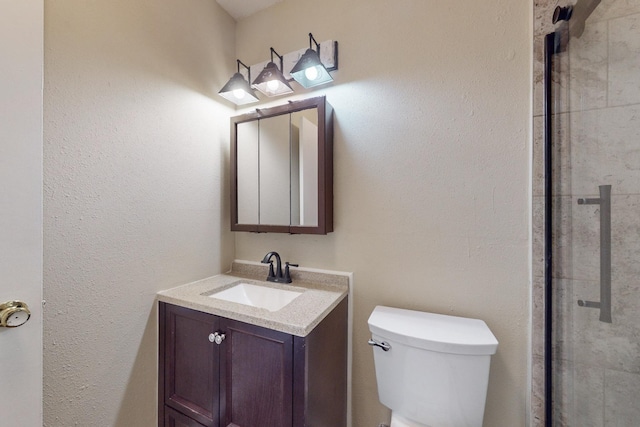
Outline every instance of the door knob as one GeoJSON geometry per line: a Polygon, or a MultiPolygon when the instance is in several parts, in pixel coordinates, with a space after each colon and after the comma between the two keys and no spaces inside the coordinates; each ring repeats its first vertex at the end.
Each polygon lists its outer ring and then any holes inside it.
{"type": "Polygon", "coordinates": [[[19,301],[7,301],[7,302],[0,304],[0,327],[17,327],[22,325],[29,320],[31,313],[26,303],[19,301]]]}

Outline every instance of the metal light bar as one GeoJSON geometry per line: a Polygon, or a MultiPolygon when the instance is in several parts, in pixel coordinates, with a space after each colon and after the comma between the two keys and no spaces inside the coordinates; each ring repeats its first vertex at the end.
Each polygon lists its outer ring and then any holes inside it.
{"type": "MultiPolygon", "coordinates": [[[[327,40],[320,43],[320,59],[328,71],[333,71],[338,69],[338,42],[333,40],[327,40]]],[[[285,78],[289,81],[293,79],[289,73],[306,51],[307,47],[287,53],[283,55],[283,69],[281,70],[285,78]]],[[[251,65],[250,68],[252,75],[258,75],[265,67],[268,64],[269,60],[265,60],[265,61],[251,65]]]]}

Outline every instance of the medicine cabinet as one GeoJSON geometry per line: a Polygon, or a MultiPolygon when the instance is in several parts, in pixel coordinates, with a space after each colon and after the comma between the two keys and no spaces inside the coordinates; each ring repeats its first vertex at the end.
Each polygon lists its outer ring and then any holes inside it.
{"type": "Polygon", "coordinates": [[[292,101],[285,105],[262,109],[231,118],[231,231],[272,232],[299,234],[326,234],[333,231],[333,119],[332,108],[323,96],[299,101],[292,101]]]}

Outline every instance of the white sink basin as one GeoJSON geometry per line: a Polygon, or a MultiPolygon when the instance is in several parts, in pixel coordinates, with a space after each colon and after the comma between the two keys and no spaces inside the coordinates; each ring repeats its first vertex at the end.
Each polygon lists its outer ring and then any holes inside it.
{"type": "Polygon", "coordinates": [[[273,312],[281,309],[303,293],[299,292],[273,288],[257,285],[245,283],[240,283],[224,290],[210,295],[208,297],[260,308],[263,308],[273,312]]]}

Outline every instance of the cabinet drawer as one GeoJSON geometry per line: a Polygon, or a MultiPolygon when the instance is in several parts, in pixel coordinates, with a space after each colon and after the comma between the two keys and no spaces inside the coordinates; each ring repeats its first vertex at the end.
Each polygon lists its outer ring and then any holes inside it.
{"type": "Polygon", "coordinates": [[[165,412],[164,427],[206,427],[201,424],[186,416],[176,411],[169,407],[165,407],[165,412]]]}

